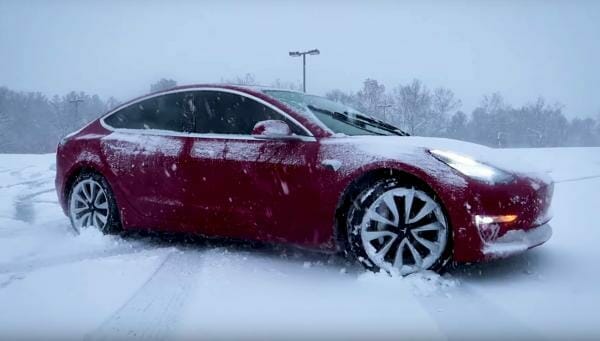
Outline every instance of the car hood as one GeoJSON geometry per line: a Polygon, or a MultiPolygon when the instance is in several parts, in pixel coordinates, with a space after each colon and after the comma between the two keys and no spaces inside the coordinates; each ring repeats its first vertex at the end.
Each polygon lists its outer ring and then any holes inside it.
{"type": "Polygon", "coordinates": [[[388,159],[401,159],[403,155],[411,154],[411,156],[429,154],[429,150],[436,149],[455,152],[474,159],[478,161],[501,169],[509,172],[542,178],[547,181],[551,181],[543,171],[527,160],[521,157],[517,157],[508,153],[503,149],[492,148],[473,143],[444,138],[421,137],[411,136],[355,136],[351,137],[346,137],[332,138],[341,143],[348,143],[355,144],[357,148],[371,155],[374,155],[388,159]]]}

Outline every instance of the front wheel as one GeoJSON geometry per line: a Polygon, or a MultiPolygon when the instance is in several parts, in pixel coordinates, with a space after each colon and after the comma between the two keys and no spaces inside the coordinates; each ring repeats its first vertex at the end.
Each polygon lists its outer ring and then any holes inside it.
{"type": "Polygon", "coordinates": [[[439,271],[449,261],[451,245],[449,224],[441,205],[430,191],[420,186],[403,184],[394,179],[388,179],[377,182],[360,193],[349,208],[347,225],[348,251],[368,269],[374,271],[384,270],[389,273],[405,275],[424,270],[439,271]]]}
{"type": "Polygon", "coordinates": [[[94,173],[81,173],[75,180],[69,194],[69,216],[73,228],[78,233],[85,228],[94,228],[99,230],[104,233],[113,233],[119,231],[121,226],[117,207],[110,187],[107,181],[101,175],[94,173]]]}

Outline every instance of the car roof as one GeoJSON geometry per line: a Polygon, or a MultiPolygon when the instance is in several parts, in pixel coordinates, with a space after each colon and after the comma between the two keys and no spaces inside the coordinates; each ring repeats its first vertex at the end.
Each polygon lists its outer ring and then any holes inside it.
{"type": "Polygon", "coordinates": [[[220,89],[240,91],[259,98],[270,97],[266,92],[268,90],[272,90],[296,92],[297,91],[257,85],[243,85],[228,83],[200,83],[196,84],[182,85],[152,92],[133,98],[122,103],[108,111],[105,115],[109,113],[125,107],[131,104],[147,98],[153,97],[157,95],[164,94],[175,91],[191,90],[207,88],[216,89],[220,89]]]}
{"type": "Polygon", "coordinates": [[[151,95],[178,90],[210,88],[215,88],[228,89],[242,91],[249,93],[253,93],[258,92],[264,93],[267,91],[285,91],[299,93],[303,93],[295,90],[279,88],[271,86],[257,85],[238,84],[232,83],[199,83],[195,84],[182,85],[166,89],[161,90],[147,94],[140,97],[147,97],[151,95]]]}

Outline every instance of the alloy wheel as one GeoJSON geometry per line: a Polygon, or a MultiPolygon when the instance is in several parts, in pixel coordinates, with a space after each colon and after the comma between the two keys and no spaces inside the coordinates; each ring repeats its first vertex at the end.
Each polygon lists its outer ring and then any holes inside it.
{"type": "Polygon", "coordinates": [[[448,236],[448,228],[445,216],[440,205],[425,192],[412,188],[395,188],[382,193],[365,211],[360,228],[360,236],[364,250],[370,261],[380,268],[392,273],[397,273],[404,275],[419,271],[428,269],[440,259],[446,247],[448,236]]]}
{"type": "Polygon", "coordinates": [[[103,231],[106,227],[109,216],[109,204],[106,192],[100,183],[92,179],[85,179],[77,183],[78,184],[72,190],[70,198],[70,208],[69,212],[73,227],[79,232],[82,228],[93,227],[103,231]]]}

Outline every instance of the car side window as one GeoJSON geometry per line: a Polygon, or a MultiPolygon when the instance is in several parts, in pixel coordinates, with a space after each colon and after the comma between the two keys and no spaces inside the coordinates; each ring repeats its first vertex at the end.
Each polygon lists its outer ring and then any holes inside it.
{"type": "Polygon", "coordinates": [[[232,93],[216,91],[200,91],[195,94],[196,117],[195,122],[196,133],[235,134],[250,135],[256,123],[266,120],[281,120],[286,122],[290,127],[293,133],[300,135],[307,135],[304,130],[287,118],[274,110],[250,98],[232,93]]]}
{"type": "Polygon", "coordinates": [[[192,94],[188,92],[176,93],[154,97],[131,105],[116,112],[105,119],[106,123],[115,128],[140,129],[151,129],[166,130],[180,132],[192,132],[194,125],[194,107],[192,94]]]}

